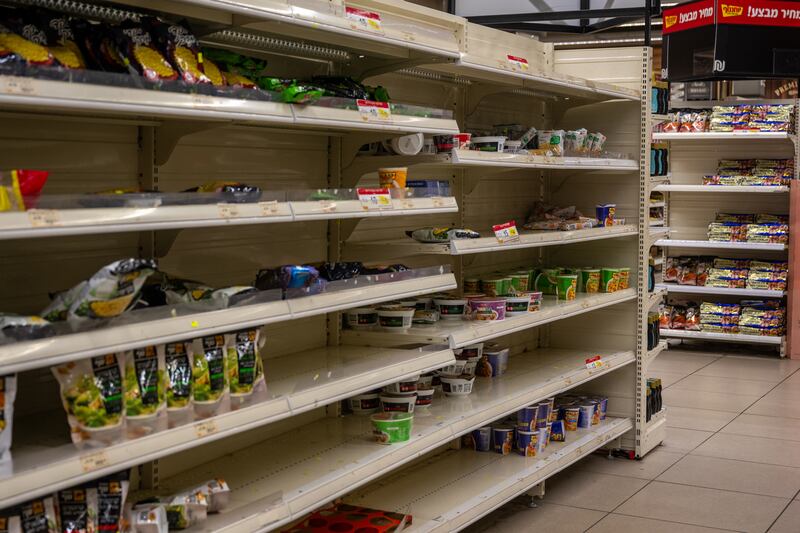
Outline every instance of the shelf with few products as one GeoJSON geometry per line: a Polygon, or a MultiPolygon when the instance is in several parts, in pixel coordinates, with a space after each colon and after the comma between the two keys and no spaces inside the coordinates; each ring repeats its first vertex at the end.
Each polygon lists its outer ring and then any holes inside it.
{"type": "Polygon", "coordinates": [[[520,316],[509,317],[504,320],[492,321],[440,320],[436,325],[416,325],[402,332],[360,329],[342,330],[344,342],[382,346],[421,343],[429,344],[446,343],[453,348],[461,348],[478,342],[482,342],[603,308],[636,299],[636,290],[631,288],[609,293],[599,293],[593,294],[579,293],[573,301],[560,301],[551,296],[545,297],[540,310],[520,316]]]}
{"type": "Polygon", "coordinates": [[[666,436],[667,428],[667,417],[668,413],[666,408],[662,408],[659,412],[655,413],[647,423],[644,431],[643,440],[645,446],[651,449],[663,442],[666,436]]]}
{"type": "Polygon", "coordinates": [[[410,238],[406,239],[385,241],[370,241],[350,243],[345,246],[345,255],[352,258],[363,257],[380,250],[384,257],[402,257],[431,254],[457,256],[560,245],[634,236],[639,232],[634,225],[616,225],[618,226],[601,227],[568,231],[522,231],[516,241],[500,242],[495,236],[472,239],[455,239],[447,243],[421,243],[410,238]]]}
{"type": "Polygon", "coordinates": [[[378,481],[345,498],[345,502],[366,507],[381,507],[392,511],[410,514],[414,517],[413,525],[407,529],[411,532],[443,532],[460,530],[505,503],[600,448],[611,443],[634,426],[629,418],[608,418],[598,426],[567,433],[567,442],[551,442],[543,453],[534,457],[523,457],[515,453],[504,455],[491,452],[481,453],[466,449],[445,451],[398,474],[378,481]],[[420,489],[425,486],[425,496],[420,498],[420,489]]]}
{"type": "Polygon", "coordinates": [[[664,350],[668,349],[668,342],[665,340],[661,340],[655,347],[647,351],[644,358],[644,366],[646,370],[648,368],[664,350]]]}
{"type": "Polygon", "coordinates": [[[222,309],[214,309],[213,304],[181,307],[166,306],[145,311],[141,314],[123,315],[103,328],[95,328],[84,331],[72,331],[66,328],[57,336],[0,345],[0,372],[4,374],[33,368],[37,368],[140,347],[193,338],[338,311],[343,309],[456,288],[455,277],[441,268],[434,268],[380,275],[368,280],[351,279],[349,283],[337,284],[335,289],[328,292],[281,301],[280,291],[263,291],[240,305],[222,309]]]}
{"type": "Polygon", "coordinates": [[[791,135],[786,132],[735,131],[730,132],[679,132],[675,133],[669,132],[655,132],[651,135],[654,141],[704,141],[709,140],[713,141],[722,140],[760,140],[764,141],[787,140],[791,140],[791,135]]]}
{"type": "Polygon", "coordinates": [[[789,193],[789,186],[739,186],[717,185],[695,185],[673,184],[658,184],[651,190],[659,192],[674,192],[697,193],[743,193],[770,194],[789,193]]]}
{"type": "Polygon", "coordinates": [[[254,392],[260,397],[253,405],[129,440],[94,449],[81,450],[71,444],[41,446],[33,433],[39,428],[21,425],[15,428],[22,445],[15,448],[13,464],[7,469],[0,469],[0,509],[43,494],[78,484],[130,467],[275,422],[396,381],[448,365],[454,361],[452,351],[442,346],[413,349],[381,349],[351,346],[316,349],[267,360],[265,365],[266,391],[254,392]]]}
{"type": "Polygon", "coordinates": [[[719,341],[728,342],[780,345],[784,342],[785,337],[781,336],[765,336],[729,333],[712,332],[688,330],[666,329],[661,329],[660,332],[661,337],[666,338],[719,341]]]}
{"type": "Polygon", "coordinates": [[[787,245],[779,243],[767,243],[745,242],[696,240],[672,239],[660,239],[655,242],[657,246],[677,248],[686,248],[716,250],[716,249],[725,250],[760,251],[786,251],[787,245]]]}
{"type": "Polygon", "coordinates": [[[242,532],[259,529],[273,530],[421,456],[474,429],[526,406],[607,374],[634,362],[633,352],[601,353],[604,364],[599,368],[589,370],[584,361],[597,353],[588,351],[544,349],[511,357],[506,374],[493,378],[476,378],[475,389],[469,396],[435,399],[433,405],[415,414],[410,441],[384,446],[374,444],[369,417],[355,415],[324,419],[234,453],[175,477],[160,480],[166,488],[179,488],[201,482],[212,472],[224,472],[232,491],[230,504],[225,513],[213,515],[196,530],[242,532]],[[258,461],[264,457],[272,457],[268,462],[258,461]]]}
{"type": "MultiPolygon", "coordinates": [[[[143,195],[130,203],[140,205],[125,207],[51,209],[39,207],[22,212],[0,213],[0,240],[7,239],[78,235],[91,235],[120,232],[209,227],[342,219],[435,214],[457,212],[456,200],[452,197],[423,197],[393,198],[382,208],[375,208],[369,202],[345,198],[359,195],[356,190],[321,190],[307,195],[326,193],[331,199],[302,201],[285,201],[285,193],[264,193],[262,197],[281,197],[281,200],[261,200],[257,202],[239,203],[222,202],[188,205],[162,205],[159,198],[148,199],[143,195]]],[[[167,197],[187,196],[186,201],[191,202],[190,192],[167,197]]],[[[123,194],[114,198],[119,202],[125,202],[123,194]]],[[[52,198],[48,198],[50,205],[58,202],[52,198]]],[[[291,191],[291,195],[299,195],[302,191],[291,191]]]]}
{"type": "Polygon", "coordinates": [[[662,286],[656,285],[654,291],[648,294],[647,305],[648,310],[653,308],[656,304],[660,303],[667,294],[668,293],[667,289],[662,286]]]}
{"type": "Polygon", "coordinates": [[[761,289],[735,288],[705,286],[689,285],[682,285],[675,283],[666,283],[655,286],[656,288],[673,294],[700,294],[719,295],[741,297],[782,298],[786,295],[786,291],[761,289]]]}

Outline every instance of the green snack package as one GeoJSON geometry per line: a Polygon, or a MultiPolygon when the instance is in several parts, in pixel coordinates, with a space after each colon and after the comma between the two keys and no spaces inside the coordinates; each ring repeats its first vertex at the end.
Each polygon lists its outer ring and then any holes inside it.
{"type": "Polygon", "coordinates": [[[125,401],[127,417],[151,417],[156,416],[166,408],[166,390],[167,386],[163,346],[147,346],[125,352],[125,401]]]}
{"type": "Polygon", "coordinates": [[[220,400],[228,388],[228,383],[226,370],[225,335],[213,335],[199,339],[195,339],[193,373],[194,399],[195,403],[212,403],[220,400]]]}

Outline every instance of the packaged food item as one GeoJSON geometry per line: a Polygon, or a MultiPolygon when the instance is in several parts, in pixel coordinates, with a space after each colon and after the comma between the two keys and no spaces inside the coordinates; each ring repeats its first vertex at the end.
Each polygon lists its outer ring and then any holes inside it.
{"type": "Polygon", "coordinates": [[[63,364],[51,369],[59,384],[63,406],[67,412],[73,443],[93,443],[98,442],[106,444],[117,440],[122,437],[124,421],[123,398],[123,365],[120,357],[114,353],[63,364]]]}
{"type": "Polygon", "coordinates": [[[587,146],[589,152],[594,154],[598,154],[602,153],[607,137],[601,133],[597,132],[588,135],[585,142],[587,146]]]}
{"type": "Polygon", "coordinates": [[[260,329],[255,328],[226,334],[227,364],[230,392],[232,396],[244,398],[251,395],[258,384],[264,381],[263,363],[259,353],[260,329]]]}
{"type": "Polygon", "coordinates": [[[164,344],[164,352],[167,383],[166,394],[167,410],[183,410],[192,404],[193,398],[193,370],[194,366],[193,355],[193,343],[189,342],[180,341],[164,344]]]}
{"type": "Polygon", "coordinates": [[[21,518],[19,514],[19,510],[15,508],[0,510],[0,532],[5,533],[23,533],[22,530],[21,518]]]}
{"type": "Polygon", "coordinates": [[[29,32],[23,32],[26,25],[17,11],[5,7],[0,9],[0,35],[0,65],[13,62],[37,66],[48,66],[54,64],[54,59],[46,46],[46,38],[35,25],[31,25],[29,32]]]}
{"type": "Polygon", "coordinates": [[[210,299],[214,289],[202,283],[198,282],[173,278],[167,278],[163,285],[163,289],[166,299],[166,304],[173,305],[183,303],[190,303],[210,299]]]}
{"type": "Polygon", "coordinates": [[[169,528],[168,523],[166,508],[164,504],[148,503],[135,506],[132,510],[132,525],[137,533],[168,533],[169,528]]]}
{"type": "Polygon", "coordinates": [[[156,346],[152,345],[130,350],[125,353],[125,385],[124,389],[126,418],[129,437],[135,437],[152,432],[160,428],[156,420],[167,408],[166,394],[168,385],[164,351],[164,345],[156,346]]]}
{"type": "Polygon", "coordinates": [[[58,491],[54,498],[61,533],[93,533],[97,531],[96,524],[98,517],[98,509],[97,490],[93,487],[82,486],[74,488],[58,491]]]}
{"type": "Polygon", "coordinates": [[[53,327],[48,321],[38,316],[24,316],[4,313],[0,313],[0,341],[7,339],[11,341],[20,341],[31,340],[49,337],[55,334],[53,327]]]}
{"type": "Polygon", "coordinates": [[[667,257],[665,261],[664,266],[663,276],[664,282],[677,282],[679,277],[680,265],[680,258],[674,257],[667,257]]]}
{"type": "Polygon", "coordinates": [[[208,502],[205,491],[198,489],[178,494],[164,500],[166,510],[169,529],[170,531],[188,528],[206,520],[208,511],[208,502]]]}
{"type": "Polygon", "coordinates": [[[220,478],[215,478],[200,485],[197,489],[206,495],[207,507],[207,513],[215,513],[224,510],[228,505],[230,498],[230,488],[224,479],[220,478]]]}
{"type": "Polygon", "coordinates": [[[13,430],[14,408],[14,404],[16,393],[16,375],[10,374],[11,375],[0,376],[0,461],[7,459],[12,442],[13,430]]]}
{"type": "Polygon", "coordinates": [[[673,306],[667,305],[662,305],[659,309],[659,327],[665,329],[670,329],[672,326],[672,315],[674,310],[673,306]]]}
{"type": "MultiPolygon", "coordinates": [[[[21,169],[13,169],[8,171],[0,171],[0,212],[7,211],[24,211],[35,207],[37,199],[49,176],[49,171],[44,171],[21,169]]],[[[2,50],[0,50],[0,64],[2,64],[2,50]]],[[[3,34],[0,33],[0,40],[3,34]]]]}
{"type": "Polygon", "coordinates": [[[61,66],[72,69],[85,69],[87,66],[77,42],[69,17],[52,12],[43,12],[40,14],[42,24],[47,40],[47,48],[61,66]]]}
{"type": "Polygon", "coordinates": [[[304,288],[312,287],[320,277],[319,271],[315,268],[310,266],[288,265],[272,269],[263,269],[258,272],[255,284],[256,288],[260,290],[283,289],[281,290],[304,288]]]}
{"type": "Polygon", "coordinates": [[[155,271],[156,266],[155,261],[147,259],[129,258],[112,263],[102,268],[85,283],[71,304],[68,314],[68,319],[103,318],[111,318],[121,314],[135,303],[141,288],[149,275],[155,271]]]}
{"type": "Polygon", "coordinates": [[[700,311],[697,306],[689,305],[686,309],[685,320],[685,324],[684,329],[694,331],[698,331],[702,329],[701,322],[700,311]]]}
{"type": "Polygon", "coordinates": [[[412,515],[350,505],[342,503],[337,503],[315,512],[282,533],[302,533],[334,531],[338,528],[348,531],[378,533],[390,533],[404,531],[412,524],[412,515]]]}
{"type": "Polygon", "coordinates": [[[128,19],[122,21],[116,30],[117,42],[117,50],[127,65],[131,66],[148,81],[173,80],[178,79],[178,73],[175,69],[158,49],[154,40],[148,29],[158,22],[149,17],[143,17],[141,22],[128,19]]]}
{"type": "Polygon", "coordinates": [[[226,348],[224,335],[213,335],[194,340],[193,350],[194,354],[193,375],[193,397],[196,409],[200,405],[217,404],[228,390],[228,383],[226,367],[226,348]]]}
{"type": "Polygon", "coordinates": [[[20,506],[20,516],[21,528],[24,533],[58,533],[57,515],[54,501],[52,497],[42,497],[26,502],[20,506]]]}
{"type": "Polygon", "coordinates": [[[467,229],[459,229],[447,227],[429,227],[405,232],[408,236],[419,242],[428,243],[440,243],[458,239],[473,239],[480,238],[480,233],[467,229]]]}
{"type": "Polygon", "coordinates": [[[586,140],[588,133],[586,129],[581,128],[577,130],[569,131],[565,133],[564,143],[566,152],[575,154],[587,151],[586,140]]]}
{"type": "Polygon", "coordinates": [[[203,70],[203,60],[198,40],[191,31],[186,20],[176,23],[168,23],[149,17],[150,31],[154,37],[160,50],[174,67],[176,67],[183,81],[190,84],[207,83],[211,81],[205,74],[203,70]]]}

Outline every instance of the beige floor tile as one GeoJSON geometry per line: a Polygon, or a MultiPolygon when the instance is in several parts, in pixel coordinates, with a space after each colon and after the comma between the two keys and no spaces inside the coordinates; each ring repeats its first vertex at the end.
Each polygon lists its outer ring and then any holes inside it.
{"type": "Polygon", "coordinates": [[[752,380],[779,382],[794,373],[800,366],[800,361],[796,361],[785,359],[749,358],[743,357],[724,357],[704,367],[696,372],[697,375],[724,377],[752,380]]]}
{"type": "Polygon", "coordinates": [[[771,390],[769,394],[774,397],[784,399],[788,401],[800,401],[800,382],[789,383],[784,381],[771,390]]]}
{"type": "Polygon", "coordinates": [[[694,455],[687,455],[658,477],[659,481],[669,482],[695,486],[787,498],[793,498],[800,488],[800,468],[796,468],[694,455]]]}
{"type": "Polygon", "coordinates": [[[464,530],[467,533],[518,533],[524,531],[551,531],[557,533],[579,533],[585,531],[604,516],[605,512],[559,505],[545,501],[537,503],[537,508],[531,508],[517,500],[497,510],[464,530]]]}
{"type": "Polygon", "coordinates": [[[622,514],[703,526],[750,532],[764,532],[779,515],[789,500],[765,496],[739,493],[654,481],[614,511],[622,514]]]}
{"type": "Polygon", "coordinates": [[[800,468],[800,442],[759,437],[746,436],[724,433],[720,433],[711,437],[697,448],[690,453],[694,455],[699,455],[785,466],[796,467],[800,468]]]}
{"type": "Polygon", "coordinates": [[[663,372],[653,371],[651,370],[648,374],[648,378],[658,378],[662,380],[662,387],[665,388],[669,387],[687,377],[687,373],[663,372]]]}
{"type": "Polygon", "coordinates": [[[778,519],[769,530],[769,533],[797,533],[800,529],[800,502],[794,501],[787,507],[778,519]]]}
{"type": "Polygon", "coordinates": [[[661,353],[658,357],[649,367],[654,371],[664,371],[690,374],[716,361],[719,357],[711,357],[676,351],[669,351],[661,353]]]}
{"type": "Polygon", "coordinates": [[[794,421],[789,423],[797,424],[796,419],[800,419],[800,401],[793,401],[774,396],[768,394],[748,408],[745,412],[748,414],[783,417],[787,417],[794,421]]]}
{"type": "Polygon", "coordinates": [[[648,453],[642,460],[631,460],[623,458],[609,458],[605,455],[593,454],[575,465],[577,469],[595,472],[647,479],[654,479],[685,455],[681,453],[658,448],[648,453]]]}
{"type": "Polygon", "coordinates": [[[772,390],[775,385],[770,382],[710,376],[705,376],[693,374],[674,384],[671,388],[680,389],[684,389],[707,392],[763,396],[772,390]]]}
{"type": "Polygon", "coordinates": [[[670,388],[663,391],[662,396],[665,405],[672,407],[686,407],[740,413],[760,399],[760,396],[731,394],[714,392],[670,388]]]}
{"type": "Polygon", "coordinates": [[[618,506],[647,484],[646,480],[634,478],[590,472],[571,468],[547,480],[545,501],[558,504],[602,511],[610,511],[618,506]]]}
{"type": "Polygon", "coordinates": [[[737,413],[680,407],[669,407],[667,411],[667,424],[668,428],[674,427],[714,432],[718,431],[737,416],[737,413]]]}
{"type": "Polygon", "coordinates": [[[612,513],[607,515],[586,533],[704,533],[715,533],[731,531],[677,523],[616,514],[612,513]]]}
{"type": "Polygon", "coordinates": [[[708,431],[703,431],[672,427],[668,427],[665,438],[660,449],[667,451],[671,451],[683,453],[691,451],[715,433],[708,431]]]}
{"type": "Polygon", "coordinates": [[[721,433],[728,433],[785,440],[800,441],[800,423],[793,421],[788,421],[784,418],[770,416],[749,414],[746,413],[739,416],[721,430],[721,433]]]}

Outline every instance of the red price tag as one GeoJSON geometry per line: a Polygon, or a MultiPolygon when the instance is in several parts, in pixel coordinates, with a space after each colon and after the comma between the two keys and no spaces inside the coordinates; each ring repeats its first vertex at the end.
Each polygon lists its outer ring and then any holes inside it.
{"type": "Polygon", "coordinates": [[[585,360],[586,365],[587,369],[592,370],[596,370],[601,368],[604,366],[604,362],[602,360],[600,354],[592,357],[585,360]]]}
{"type": "Polygon", "coordinates": [[[515,221],[512,221],[492,226],[492,228],[498,241],[501,243],[513,242],[519,240],[519,233],[516,226],[515,221]]]}
{"type": "Polygon", "coordinates": [[[378,102],[359,99],[357,102],[358,109],[363,120],[368,122],[373,121],[386,121],[391,120],[391,109],[388,102],[378,102]]]}
{"type": "Polygon", "coordinates": [[[512,68],[512,70],[516,70],[526,72],[529,70],[529,64],[527,59],[520,57],[511,55],[507,55],[507,59],[509,63],[512,68]]]}
{"type": "Polygon", "coordinates": [[[393,207],[389,190],[388,188],[358,188],[357,191],[359,199],[364,210],[375,210],[392,209],[393,207]]]}
{"type": "Polygon", "coordinates": [[[378,13],[351,7],[346,7],[346,18],[351,21],[351,27],[367,31],[380,32],[382,31],[382,26],[381,15],[378,13]]]}

